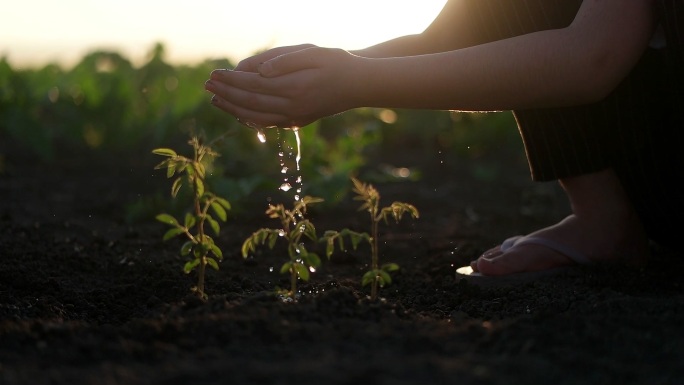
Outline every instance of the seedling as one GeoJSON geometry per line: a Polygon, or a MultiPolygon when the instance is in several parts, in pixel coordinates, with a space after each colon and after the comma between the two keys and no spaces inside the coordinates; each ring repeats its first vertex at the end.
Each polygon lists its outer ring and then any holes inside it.
{"type": "Polygon", "coordinates": [[[419,217],[419,211],[411,204],[395,201],[389,206],[380,209],[380,194],[372,185],[364,183],[355,178],[351,178],[354,186],[353,191],[356,195],[353,199],[363,202],[359,209],[360,211],[365,210],[369,211],[371,222],[371,234],[357,232],[347,229],[339,231],[330,230],[325,232],[321,240],[327,243],[326,250],[326,255],[330,258],[334,251],[336,242],[340,250],[345,250],[344,238],[348,237],[352,243],[354,250],[363,239],[371,245],[371,268],[362,276],[362,286],[371,285],[371,300],[376,300],[378,289],[392,283],[390,273],[400,268],[396,263],[379,264],[379,251],[378,246],[379,224],[381,220],[387,223],[388,217],[392,216],[398,224],[405,213],[409,213],[414,219],[419,217]]]}
{"type": "Polygon", "coordinates": [[[323,202],[320,198],[306,196],[294,202],[293,210],[287,210],[282,204],[270,205],[266,211],[267,217],[280,220],[281,228],[262,228],[258,230],[245,240],[242,246],[242,258],[247,258],[251,252],[255,252],[258,245],[266,244],[272,250],[279,238],[284,238],[287,243],[287,248],[289,260],[280,267],[280,274],[290,273],[290,291],[285,293],[291,300],[296,300],[297,286],[297,280],[309,281],[310,273],[320,266],[321,261],[317,254],[308,251],[301,240],[303,236],[315,241],[317,240],[315,226],[308,219],[304,219],[307,206],[314,203],[323,202]]]}
{"type": "Polygon", "coordinates": [[[184,265],[183,272],[188,273],[197,268],[198,272],[198,279],[197,286],[192,289],[202,300],[207,298],[204,289],[206,265],[218,270],[218,263],[223,257],[222,251],[215,243],[212,237],[205,233],[205,224],[209,224],[214,233],[218,236],[220,232],[220,226],[218,220],[214,219],[212,213],[220,220],[225,222],[227,218],[226,210],[230,209],[229,202],[209,191],[205,180],[206,174],[206,168],[205,163],[220,155],[212,149],[210,145],[205,145],[194,135],[189,142],[193,149],[193,158],[188,158],[178,154],[174,150],[167,148],[157,148],[151,152],[168,158],[156,165],[155,169],[161,169],[166,168],[168,179],[178,175],[171,186],[171,196],[175,199],[184,182],[191,188],[193,197],[193,204],[190,211],[186,213],[182,223],[170,214],[163,213],[156,216],[157,220],[172,227],[163,235],[164,242],[182,234],[189,240],[181,246],[180,254],[192,258],[184,265]]]}

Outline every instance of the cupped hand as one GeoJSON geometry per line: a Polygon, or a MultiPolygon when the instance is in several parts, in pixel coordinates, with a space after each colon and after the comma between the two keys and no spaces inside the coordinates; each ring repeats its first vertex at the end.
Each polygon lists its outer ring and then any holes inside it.
{"type": "Polygon", "coordinates": [[[253,72],[257,72],[260,64],[281,55],[306,49],[316,47],[314,44],[302,44],[300,45],[286,46],[273,48],[240,61],[234,69],[236,71],[253,72]]]}
{"type": "MultiPolygon", "coordinates": [[[[356,75],[356,69],[363,59],[340,49],[310,47],[281,54],[255,65],[260,60],[254,57],[240,63],[243,70],[214,70],[204,88],[213,93],[212,102],[215,106],[232,115],[245,124],[264,127],[283,127],[304,126],[323,117],[342,112],[354,107],[354,95],[363,83],[356,75]],[[258,72],[246,71],[255,67],[258,72]]],[[[263,58],[268,58],[277,52],[266,51],[263,58]]]]}

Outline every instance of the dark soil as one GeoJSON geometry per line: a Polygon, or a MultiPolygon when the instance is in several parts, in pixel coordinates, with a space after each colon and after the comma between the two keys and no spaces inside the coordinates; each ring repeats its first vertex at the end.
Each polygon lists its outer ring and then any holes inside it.
{"type": "MultiPolygon", "coordinates": [[[[530,183],[524,162],[498,162],[496,185],[474,177],[465,164],[421,158],[424,176],[418,183],[377,183],[385,204],[398,200],[415,204],[422,217],[382,227],[381,260],[400,264],[392,285],[381,289],[381,301],[368,301],[369,289],[359,284],[368,263],[367,249],[335,255],[306,282],[300,282],[301,297],[291,304],[274,295],[275,287],[288,287],[288,277],[277,273],[285,257],[265,248],[246,261],[238,254],[243,240],[258,228],[275,226],[264,214],[266,200],[261,196],[231,215],[218,240],[225,255],[219,271],[208,271],[207,282],[208,301],[200,301],[190,291],[197,277],[180,271],[185,260],[177,254],[181,240],[161,241],[165,226],[152,220],[132,224],[125,221],[127,205],[142,196],[169,189],[167,179],[150,171],[157,160],[150,157],[105,158],[73,152],[49,163],[34,162],[5,146],[4,170],[0,182],[0,384],[318,384],[684,384],[684,288],[681,280],[684,264],[680,254],[657,251],[650,268],[587,268],[568,274],[498,287],[480,287],[455,278],[454,270],[504,238],[528,232],[562,218],[568,208],[556,185],[530,183]]],[[[308,215],[320,231],[350,227],[364,232],[366,216],[356,210],[358,202],[348,200],[333,209],[312,209],[308,215]]]]}

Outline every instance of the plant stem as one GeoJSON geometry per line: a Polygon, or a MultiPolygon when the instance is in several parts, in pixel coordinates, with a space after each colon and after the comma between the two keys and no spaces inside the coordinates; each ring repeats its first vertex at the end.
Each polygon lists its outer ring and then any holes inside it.
{"type": "Polygon", "coordinates": [[[294,301],[296,298],[296,293],[297,277],[297,273],[293,263],[290,270],[291,272],[291,285],[290,296],[294,301]]]}
{"type": "MultiPolygon", "coordinates": [[[[201,207],[200,198],[198,192],[197,183],[193,183],[194,201],[194,206],[195,214],[199,219],[196,225],[199,245],[202,250],[205,250],[204,244],[205,240],[204,229],[204,224],[206,215],[204,215],[201,207]]],[[[197,291],[200,298],[204,298],[204,284],[206,265],[206,250],[201,257],[199,265],[197,291]]],[[[198,163],[199,157],[197,149],[195,149],[195,163],[198,163]]],[[[195,175],[195,178],[201,179],[199,175],[195,175]]]]}
{"type": "MultiPolygon", "coordinates": [[[[371,243],[371,270],[375,272],[378,268],[379,263],[378,250],[378,233],[379,221],[375,215],[372,215],[371,243]]],[[[371,292],[371,300],[375,300],[377,296],[378,284],[378,279],[377,274],[372,281],[371,292]]]]}
{"type": "Polygon", "coordinates": [[[287,240],[288,244],[288,253],[292,264],[290,268],[290,297],[293,301],[296,297],[297,276],[297,272],[294,264],[296,259],[293,253],[294,248],[293,244],[295,240],[292,239],[292,235],[290,232],[290,221],[294,222],[294,214],[290,213],[289,211],[285,211],[284,215],[281,219],[281,224],[287,240]]]}
{"type": "Polygon", "coordinates": [[[197,291],[199,296],[204,299],[204,280],[206,264],[206,256],[202,256],[201,260],[200,258],[200,263],[198,273],[198,283],[197,287],[198,287],[197,291]]]}

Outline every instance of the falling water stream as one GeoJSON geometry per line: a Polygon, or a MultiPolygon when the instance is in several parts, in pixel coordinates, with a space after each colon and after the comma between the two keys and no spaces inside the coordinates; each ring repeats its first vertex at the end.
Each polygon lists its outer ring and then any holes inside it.
{"type": "MultiPolygon", "coordinates": [[[[283,148],[286,141],[280,139],[281,131],[277,127],[279,151],[278,153],[281,172],[284,176],[283,182],[280,186],[279,189],[285,192],[295,188],[294,200],[298,202],[301,198],[302,186],[302,178],[300,166],[301,156],[301,141],[299,133],[299,127],[293,126],[284,130],[289,131],[291,130],[294,134],[296,142],[295,169],[295,175],[291,176],[294,178],[294,186],[290,182],[291,175],[289,173],[290,169],[286,163],[286,159],[291,159],[292,153],[292,148],[283,148]]],[[[256,131],[258,140],[262,143],[266,143],[266,137],[262,127],[254,125],[248,125],[256,131]]]]}
{"type": "MultiPolygon", "coordinates": [[[[281,138],[281,132],[280,128],[276,128],[278,145],[279,149],[278,155],[281,172],[284,176],[282,184],[278,188],[286,193],[294,188],[295,193],[294,198],[295,204],[302,199],[301,195],[302,191],[302,178],[300,166],[301,156],[301,143],[298,126],[293,126],[289,128],[285,128],[285,131],[293,131],[296,142],[296,154],[294,158],[295,162],[295,173],[291,176],[290,169],[287,164],[287,161],[291,161],[293,155],[291,146],[287,145],[287,141],[281,138]],[[294,187],[290,182],[290,177],[294,178],[294,187]]],[[[260,143],[266,143],[266,136],[264,132],[265,127],[248,122],[244,122],[247,126],[255,130],[260,143]]],[[[297,225],[297,221],[304,220],[301,211],[294,221],[293,225],[297,225]]],[[[289,302],[293,300],[290,296],[282,296],[283,301],[289,302]]],[[[269,267],[269,272],[274,272],[273,267],[269,267]]],[[[315,272],[314,267],[309,267],[311,272],[315,272]]],[[[285,236],[284,231],[281,230],[281,236],[285,236]]],[[[297,298],[302,294],[296,293],[297,298]]]]}
{"type": "Polygon", "coordinates": [[[296,126],[285,130],[291,130],[294,134],[296,142],[295,169],[293,174],[285,161],[292,158],[292,147],[283,148],[286,146],[286,141],[280,139],[280,131],[278,128],[278,137],[279,151],[278,153],[281,170],[281,172],[284,176],[283,182],[278,189],[287,192],[294,188],[295,190],[294,200],[298,202],[301,198],[302,186],[302,178],[300,166],[301,156],[301,142],[299,134],[299,127],[296,126]],[[291,184],[291,177],[295,180],[291,184]]]}

